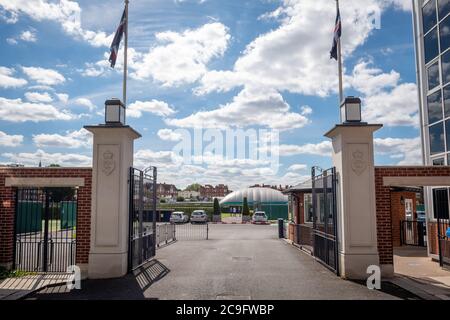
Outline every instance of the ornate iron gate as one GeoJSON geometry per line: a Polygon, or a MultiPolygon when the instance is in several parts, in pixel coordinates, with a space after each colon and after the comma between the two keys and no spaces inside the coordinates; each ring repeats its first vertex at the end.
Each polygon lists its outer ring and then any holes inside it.
{"type": "Polygon", "coordinates": [[[336,172],[335,168],[324,170],[317,176],[316,171],[317,167],[312,167],[312,195],[313,217],[313,252],[316,259],[334,272],[339,275],[338,250],[337,225],[337,212],[336,195],[337,185],[336,172]]]}
{"type": "Polygon", "coordinates": [[[130,204],[129,213],[130,217],[129,226],[129,261],[128,265],[129,271],[134,270],[155,256],[156,246],[156,216],[157,196],[156,192],[157,174],[157,167],[150,167],[145,172],[134,168],[130,168],[130,204]],[[152,171],[151,175],[146,173],[152,171]]]}
{"type": "Polygon", "coordinates": [[[16,270],[38,272],[67,272],[67,266],[75,265],[76,253],[77,190],[73,188],[18,188],[16,192],[15,239],[14,260],[13,268],[16,270]]]}

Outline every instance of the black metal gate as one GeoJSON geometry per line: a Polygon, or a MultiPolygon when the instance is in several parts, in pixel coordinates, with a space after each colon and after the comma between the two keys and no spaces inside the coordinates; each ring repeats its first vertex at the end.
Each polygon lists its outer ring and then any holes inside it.
{"type": "Polygon", "coordinates": [[[406,221],[401,221],[400,229],[401,235],[400,233],[401,244],[406,246],[410,246],[427,247],[426,228],[424,221],[408,220],[406,221]]]}
{"type": "Polygon", "coordinates": [[[313,252],[316,259],[334,272],[339,275],[338,250],[337,225],[337,214],[336,193],[337,187],[336,170],[333,168],[326,170],[321,170],[317,167],[312,167],[312,196],[313,218],[313,252]],[[317,169],[321,171],[320,175],[315,174],[317,169]]]}
{"type": "Polygon", "coordinates": [[[448,245],[449,239],[447,236],[447,231],[450,226],[449,223],[449,202],[448,189],[433,189],[433,199],[434,213],[437,220],[437,232],[438,242],[439,260],[441,268],[445,264],[449,264],[450,253],[450,249],[448,245]]]}
{"type": "Polygon", "coordinates": [[[17,270],[35,272],[67,272],[67,266],[75,265],[76,253],[77,189],[73,188],[18,188],[16,192],[15,237],[14,260],[13,268],[17,270]]]}
{"type": "Polygon", "coordinates": [[[157,196],[156,192],[157,174],[157,167],[150,167],[145,172],[134,168],[130,168],[130,206],[129,211],[130,215],[129,246],[129,260],[128,267],[129,271],[134,270],[150,259],[155,256],[156,246],[156,214],[157,196]],[[151,171],[151,175],[146,173],[151,171]]]}

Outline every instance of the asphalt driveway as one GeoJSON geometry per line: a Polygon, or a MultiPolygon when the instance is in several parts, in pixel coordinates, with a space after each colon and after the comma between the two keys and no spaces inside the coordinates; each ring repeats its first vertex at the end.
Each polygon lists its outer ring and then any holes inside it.
{"type": "Polygon", "coordinates": [[[283,241],[277,238],[277,226],[231,225],[210,225],[209,241],[181,241],[158,251],[157,260],[171,271],[164,278],[150,286],[144,293],[146,298],[173,299],[260,299],[267,300],[280,299],[284,300],[307,299],[393,299],[394,297],[380,292],[372,291],[358,284],[340,279],[309,256],[283,241]]]}
{"type": "Polygon", "coordinates": [[[340,279],[308,255],[282,240],[277,239],[277,226],[231,225],[209,225],[209,240],[179,241],[158,250],[156,258],[139,270],[121,279],[107,280],[87,280],[82,282],[82,289],[69,292],[63,287],[49,288],[28,298],[31,299],[145,299],[178,300],[182,299],[193,300],[237,300],[262,300],[339,299],[395,299],[395,297],[382,292],[368,290],[365,286],[340,279]]]}

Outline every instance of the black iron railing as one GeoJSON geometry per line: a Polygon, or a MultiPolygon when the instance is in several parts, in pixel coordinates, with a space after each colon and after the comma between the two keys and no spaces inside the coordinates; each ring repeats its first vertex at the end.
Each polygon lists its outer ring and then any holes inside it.
{"type": "Polygon", "coordinates": [[[152,176],[143,171],[134,168],[130,168],[129,179],[130,196],[129,213],[130,220],[129,221],[129,271],[134,270],[150,259],[155,256],[156,244],[156,205],[157,197],[156,192],[157,170],[155,167],[151,167],[152,176]]]}
{"type": "Polygon", "coordinates": [[[427,246],[426,231],[426,226],[425,222],[421,221],[401,221],[400,232],[401,230],[401,245],[425,247],[427,246]]]}
{"type": "Polygon", "coordinates": [[[77,190],[73,188],[18,188],[16,192],[15,237],[15,243],[13,268],[17,270],[35,272],[66,272],[69,266],[75,265],[76,259],[77,190]]]}
{"type": "Polygon", "coordinates": [[[339,275],[338,250],[337,227],[337,206],[336,199],[337,187],[336,170],[333,168],[326,170],[322,170],[317,176],[316,167],[312,168],[312,197],[313,219],[313,252],[315,257],[326,266],[339,275]]]}

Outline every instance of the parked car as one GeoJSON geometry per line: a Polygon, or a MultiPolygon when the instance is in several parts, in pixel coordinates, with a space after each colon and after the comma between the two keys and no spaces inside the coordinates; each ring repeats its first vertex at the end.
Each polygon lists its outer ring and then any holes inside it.
{"type": "Polygon", "coordinates": [[[192,212],[190,219],[191,223],[206,223],[208,222],[208,218],[207,214],[205,210],[196,210],[192,212]]]}
{"type": "Polygon", "coordinates": [[[259,211],[255,212],[252,218],[252,223],[255,224],[267,224],[268,222],[268,218],[265,212],[263,211],[259,211]]]}
{"type": "Polygon", "coordinates": [[[170,217],[170,223],[185,223],[189,222],[189,217],[183,212],[173,212],[170,217]]]}

